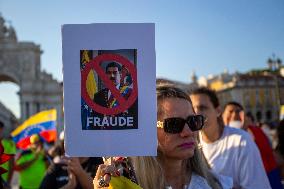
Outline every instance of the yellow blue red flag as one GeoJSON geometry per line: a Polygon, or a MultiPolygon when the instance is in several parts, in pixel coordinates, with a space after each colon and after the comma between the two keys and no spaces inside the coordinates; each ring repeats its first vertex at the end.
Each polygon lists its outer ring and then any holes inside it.
{"type": "Polygon", "coordinates": [[[111,177],[111,182],[110,180],[109,188],[107,189],[126,189],[124,188],[133,189],[143,189],[140,186],[133,182],[129,179],[123,176],[118,176],[120,177],[111,177]]]}
{"type": "Polygon", "coordinates": [[[52,109],[50,110],[46,110],[38,113],[32,116],[26,120],[23,124],[18,127],[11,133],[12,137],[18,148],[25,149],[30,145],[30,137],[34,134],[39,134],[46,142],[50,142],[55,141],[57,136],[56,127],[56,109],[52,109]]]}

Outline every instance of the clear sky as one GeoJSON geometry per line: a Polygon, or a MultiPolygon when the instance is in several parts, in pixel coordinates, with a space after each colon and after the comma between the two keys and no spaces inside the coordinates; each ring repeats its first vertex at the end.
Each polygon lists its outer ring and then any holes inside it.
{"type": "MultiPolygon", "coordinates": [[[[41,59],[42,68],[53,75],[57,80],[62,81],[61,34],[61,24],[111,23],[136,23],[151,22],[156,24],[156,59],[157,75],[185,82],[190,82],[190,76],[193,71],[199,76],[207,76],[211,74],[219,74],[226,69],[231,73],[237,71],[243,72],[255,68],[265,68],[267,60],[273,53],[284,61],[284,0],[218,0],[214,1],[210,0],[150,0],[82,0],[78,1],[72,0],[43,1],[33,0],[22,1],[12,0],[0,0],[0,11],[5,19],[11,22],[17,33],[19,41],[31,41],[40,45],[43,52],[41,59]]],[[[0,83],[0,100],[17,114],[18,110],[14,110],[15,106],[4,102],[10,100],[12,104],[19,100],[14,92],[20,89],[11,84],[0,83]],[[10,96],[9,100],[4,97],[4,93],[10,96]],[[10,90],[3,90],[9,88],[10,90]]]]}

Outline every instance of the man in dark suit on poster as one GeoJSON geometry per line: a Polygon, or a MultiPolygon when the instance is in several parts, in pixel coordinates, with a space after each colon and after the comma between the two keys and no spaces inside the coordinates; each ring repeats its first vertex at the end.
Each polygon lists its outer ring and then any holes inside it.
{"type": "MultiPolygon", "coordinates": [[[[125,82],[127,79],[125,75],[123,79],[122,67],[119,63],[115,62],[111,62],[106,65],[105,71],[107,78],[111,81],[112,89],[109,90],[110,86],[106,86],[94,94],[93,103],[100,106],[105,108],[112,109],[120,106],[119,102],[120,103],[112,93],[116,89],[120,98],[124,98],[127,102],[128,101],[133,91],[132,85],[133,81],[132,82],[132,77],[128,77],[129,81],[125,82]]],[[[132,105],[122,112],[117,114],[109,115],[102,113],[93,109],[90,114],[86,117],[82,119],[83,129],[92,130],[109,130],[134,129],[138,129],[138,97],[132,105]]]]}
{"type": "MultiPolygon", "coordinates": [[[[131,94],[132,90],[129,86],[125,85],[122,85],[121,80],[121,65],[115,62],[110,62],[106,67],[106,74],[108,77],[112,82],[116,88],[125,99],[126,100],[128,99],[131,94]]],[[[105,88],[94,94],[94,103],[95,103],[101,106],[109,108],[113,108],[117,106],[118,105],[118,101],[115,98],[111,92],[108,88],[105,88]]]]}

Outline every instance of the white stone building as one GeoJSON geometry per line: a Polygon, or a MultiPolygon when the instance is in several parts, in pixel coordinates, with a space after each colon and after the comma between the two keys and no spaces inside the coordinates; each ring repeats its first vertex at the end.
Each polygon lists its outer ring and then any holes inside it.
{"type": "MultiPolygon", "coordinates": [[[[42,53],[40,46],[32,42],[19,42],[15,31],[12,26],[7,26],[3,17],[0,14],[0,82],[10,81],[19,86],[19,92],[18,92],[20,103],[20,118],[19,123],[21,123],[30,116],[40,111],[53,108],[57,109],[58,130],[61,131],[63,128],[63,88],[62,84],[53,78],[52,75],[41,70],[41,66],[40,57],[42,53]]],[[[1,105],[0,108],[0,117],[1,121],[6,123],[9,128],[14,128],[13,123],[9,123],[10,112],[1,105]]]]}

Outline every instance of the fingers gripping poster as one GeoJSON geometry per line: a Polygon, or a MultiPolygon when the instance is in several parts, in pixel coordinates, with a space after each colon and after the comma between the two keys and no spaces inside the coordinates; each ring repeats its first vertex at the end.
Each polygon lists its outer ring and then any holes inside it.
{"type": "Polygon", "coordinates": [[[155,83],[156,74],[155,71],[155,47],[154,24],[144,24],[70,24],[62,26],[63,66],[64,106],[65,134],[65,146],[66,154],[70,156],[126,156],[149,155],[156,155],[156,106],[155,83]]]}

